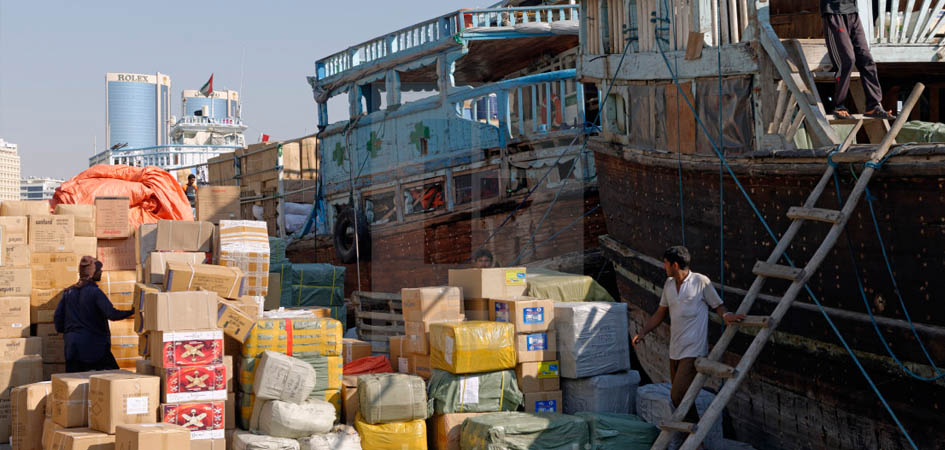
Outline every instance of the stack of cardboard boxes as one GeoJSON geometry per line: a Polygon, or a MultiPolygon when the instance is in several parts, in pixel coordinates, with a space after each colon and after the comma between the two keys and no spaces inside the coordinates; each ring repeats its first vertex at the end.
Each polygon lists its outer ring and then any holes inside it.
{"type": "Polygon", "coordinates": [[[405,288],[401,290],[402,310],[405,323],[405,335],[403,343],[395,342],[391,347],[402,345],[406,351],[407,367],[406,373],[416,374],[427,380],[432,374],[431,370],[429,336],[431,324],[438,322],[459,322],[465,319],[463,312],[463,294],[461,289],[454,287],[426,287],[422,288],[405,288]]]}
{"type": "MultiPolygon", "coordinates": [[[[0,443],[9,442],[11,435],[12,407],[11,402],[17,397],[12,393],[17,387],[40,381],[42,377],[42,360],[40,354],[40,338],[6,337],[0,339],[0,443]]],[[[9,336],[10,332],[17,329],[5,324],[0,326],[0,335],[9,336]]],[[[5,301],[4,297],[0,301],[5,301]]]]}

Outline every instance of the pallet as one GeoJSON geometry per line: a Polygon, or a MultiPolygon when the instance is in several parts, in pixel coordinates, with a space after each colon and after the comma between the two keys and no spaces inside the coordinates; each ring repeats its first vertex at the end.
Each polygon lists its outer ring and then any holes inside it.
{"type": "Polygon", "coordinates": [[[402,307],[400,294],[360,291],[356,291],[351,294],[351,299],[355,308],[356,322],[359,339],[371,343],[373,353],[387,353],[389,349],[389,337],[404,335],[404,329],[405,325],[402,312],[402,307]]]}

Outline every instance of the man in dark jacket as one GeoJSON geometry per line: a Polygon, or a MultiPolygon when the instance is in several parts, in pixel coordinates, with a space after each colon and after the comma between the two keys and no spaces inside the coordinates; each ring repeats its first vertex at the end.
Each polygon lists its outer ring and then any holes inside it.
{"type": "Polygon", "coordinates": [[[856,0],[820,0],[825,36],[828,52],[836,71],[836,87],[833,100],[835,115],[840,118],[851,118],[845,104],[849,91],[852,71],[854,66],[859,69],[865,93],[867,111],[864,116],[891,120],[896,118],[882,107],[882,90],[877,73],[876,65],[871,54],[866,36],[858,14],[856,0]]]}
{"type": "Polygon", "coordinates": [[[110,349],[111,342],[108,320],[117,321],[133,316],[133,311],[116,310],[96,283],[102,278],[102,263],[90,256],[83,256],[79,266],[80,281],[65,290],[55,312],[54,321],[57,332],[64,334],[66,372],[77,372],[118,369],[118,365],[110,349]]]}

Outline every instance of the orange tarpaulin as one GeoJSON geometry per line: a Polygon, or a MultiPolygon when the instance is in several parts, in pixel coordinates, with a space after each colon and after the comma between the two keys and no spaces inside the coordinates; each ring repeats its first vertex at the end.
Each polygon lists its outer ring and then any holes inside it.
{"type": "Polygon", "coordinates": [[[95,197],[130,197],[130,208],[129,223],[136,228],[141,224],[156,223],[159,219],[178,220],[194,220],[192,209],[182,187],[171,174],[157,167],[149,166],[144,168],[122,165],[97,165],[88,169],[61,185],[56,191],[51,203],[53,207],[58,204],[94,204],[95,197]]]}
{"type": "Polygon", "coordinates": [[[355,375],[375,373],[389,373],[394,371],[387,357],[382,355],[374,356],[365,357],[349,362],[343,366],[343,375],[355,375]]]}

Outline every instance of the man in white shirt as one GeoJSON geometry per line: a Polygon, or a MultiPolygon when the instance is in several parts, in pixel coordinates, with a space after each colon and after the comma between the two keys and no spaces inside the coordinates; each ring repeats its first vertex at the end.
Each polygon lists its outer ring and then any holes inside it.
{"type": "MultiPolygon", "coordinates": [[[[704,275],[690,271],[689,267],[691,259],[688,249],[682,246],[674,246],[664,251],[664,268],[668,277],[664,285],[659,307],[649,319],[639,334],[635,335],[632,340],[634,347],[642,342],[645,335],[657,327],[664,319],[668,310],[670,317],[670,342],[669,349],[671,388],[671,398],[674,405],[679,405],[696,374],[694,363],[696,358],[706,356],[708,352],[707,334],[708,312],[710,307],[721,316],[728,326],[744,319],[744,315],[731,313],[725,307],[708,278],[704,275]]],[[[685,422],[698,423],[698,416],[694,404],[685,416],[685,422]]]]}

